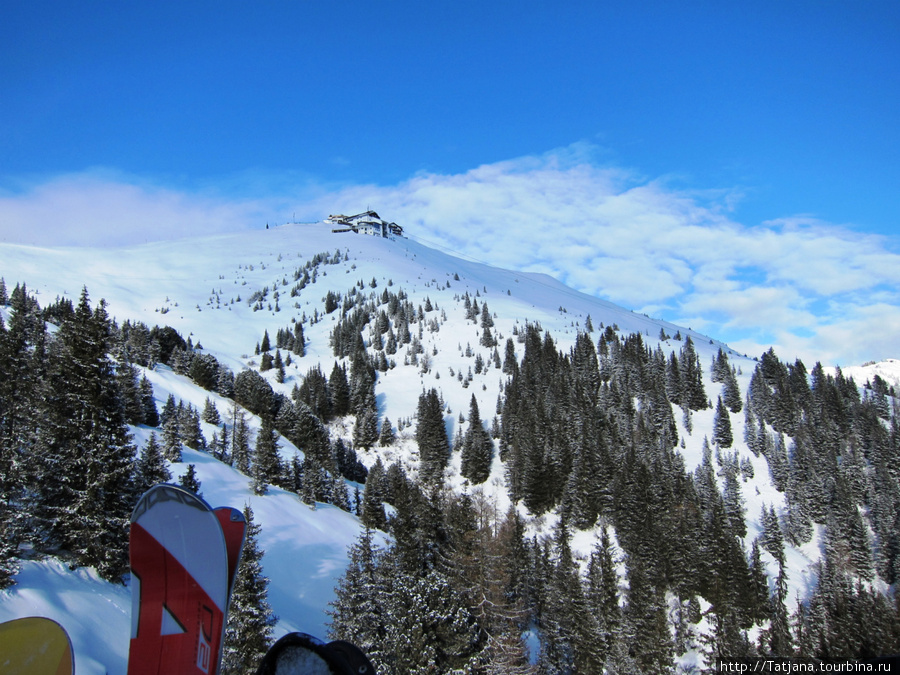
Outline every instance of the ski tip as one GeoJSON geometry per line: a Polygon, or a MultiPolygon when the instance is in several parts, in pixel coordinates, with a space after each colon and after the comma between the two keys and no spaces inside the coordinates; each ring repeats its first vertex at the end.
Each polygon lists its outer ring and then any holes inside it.
{"type": "Polygon", "coordinates": [[[236,508],[224,506],[221,506],[214,509],[217,514],[222,513],[226,514],[231,522],[246,522],[242,512],[236,508]]]}
{"type": "Polygon", "coordinates": [[[64,627],[54,620],[46,617],[25,617],[8,621],[0,624],[0,673],[28,673],[34,675],[45,673],[56,675],[71,675],[74,671],[74,652],[70,638],[64,627]]]}
{"type": "Polygon", "coordinates": [[[355,645],[346,641],[339,640],[328,643],[324,648],[331,652],[350,669],[345,672],[362,675],[375,675],[374,667],[362,651],[355,645]]]}

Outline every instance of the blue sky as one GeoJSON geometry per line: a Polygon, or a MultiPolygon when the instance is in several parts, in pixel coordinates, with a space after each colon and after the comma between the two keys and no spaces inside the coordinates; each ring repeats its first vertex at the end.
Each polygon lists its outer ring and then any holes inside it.
{"type": "Polygon", "coordinates": [[[772,343],[786,355],[846,363],[900,355],[900,245],[900,4],[893,2],[406,2],[79,2],[6,3],[0,29],[0,240],[46,244],[132,243],[180,233],[232,229],[373,207],[420,237],[488,262],[546,271],[580,288],[656,316],[690,323],[751,352],[772,343]]]}

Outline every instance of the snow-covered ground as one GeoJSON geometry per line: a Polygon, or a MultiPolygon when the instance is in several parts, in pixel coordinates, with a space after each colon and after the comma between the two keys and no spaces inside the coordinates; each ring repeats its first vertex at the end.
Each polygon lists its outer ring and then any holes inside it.
{"type": "MultiPolygon", "coordinates": [[[[116,321],[137,320],[153,325],[169,325],[237,372],[259,362],[253,351],[267,330],[273,341],[277,330],[305,318],[306,356],[295,359],[281,385],[268,373],[273,388],[286,394],[318,363],[327,376],[335,359],[328,341],[339,312],[324,314],[325,293],[404,291],[415,307],[429,300],[436,308],[425,316],[438,330],[424,328],[419,365],[404,365],[405,346],[395,354],[396,367],[378,376],[376,393],[379,416],[396,423],[413,418],[421,391],[436,387],[446,401],[448,430],[452,439],[474,393],[485,424],[494,416],[504,376],[489,363],[492,350],[480,346],[480,325],[465,318],[463,295],[489,305],[502,359],[505,340],[530,321],[550,332],[561,350],[568,350],[591,316],[595,342],[602,326],[612,325],[623,333],[641,332],[647,345],[656,346],[661,333],[691,335],[703,365],[707,392],[714,402],[722,386],[709,380],[709,364],[720,346],[739,370],[738,382],[744,392],[756,363],[709,337],[641,315],[571,289],[544,275],[512,272],[457,258],[408,239],[391,240],[349,233],[335,234],[323,223],[159,243],[123,249],[52,249],[0,244],[0,272],[9,290],[22,281],[44,306],[61,296],[76,301],[85,286],[94,304],[103,298],[116,321]],[[294,272],[317,254],[339,252],[340,264],[318,265],[316,281],[291,298],[294,272]],[[269,291],[256,312],[247,300],[266,286],[269,291]],[[466,382],[479,353],[489,365],[466,382]],[[421,367],[424,355],[431,361],[428,369],[421,367]]],[[[176,477],[194,463],[204,497],[212,506],[250,504],[259,523],[270,602],[279,618],[276,635],[296,629],[324,636],[334,586],[346,563],[346,551],[360,533],[356,517],[325,504],[311,510],[294,495],[274,488],[265,496],[252,495],[247,478],[204,453],[185,449],[183,462],[172,467],[176,477]]],[[[72,634],[79,673],[125,673],[131,610],[129,588],[100,581],[90,569],[71,571],[56,560],[25,562],[14,588],[0,593],[0,620],[42,614],[58,620],[72,634]]],[[[742,483],[748,526],[747,545],[760,531],[758,519],[764,505],[783,506],[783,496],[771,484],[765,459],[753,456],[742,441],[744,414],[731,414],[735,448],[754,465],[754,477],[742,483]]],[[[207,395],[225,412],[225,401],[162,366],[147,372],[160,408],[170,394],[202,410],[207,395]]],[[[687,467],[700,463],[704,436],[712,438],[713,410],[694,413],[692,433],[688,433],[676,411],[687,467]]],[[[808,594],[807,567],[819,556],[817,539],[800,550],[788,549],[791,598],[808,594]]],[[[394,447],[359,453],[361,461],[371,466],[379,454],[415,470],[414,426],[404,429],[394,447]]],[[[892,384],[900,381],[900,361],[843,370],[864,384],[863,374],[878,373],[892,384]]],[[[503,512],[509,504],[498,459],[491,479],[482,488],[503,512]]],[[[600,537],[593,531],[575,534],[572,547],[584,560],[600,537]]],[[[547,516],[531,525],[535,532],[552,532],[553,517],[547,516]]],[[[457,456],[451,463],[450,485],[462,486],[457,456]]],[[[135,428],[135,441],[141,447],[151,430],[135,428]]],[[[282,438],[282,454],[287,460],[297,450],[282,438]]],[[[662,344],[665,351],[679,350],[682,343],[671,338],[662,344]]],[[[773,574],[775,561],[764,553],[773,574]]],[[[203,426],[207,440],[215,429],[203,426]]]]}

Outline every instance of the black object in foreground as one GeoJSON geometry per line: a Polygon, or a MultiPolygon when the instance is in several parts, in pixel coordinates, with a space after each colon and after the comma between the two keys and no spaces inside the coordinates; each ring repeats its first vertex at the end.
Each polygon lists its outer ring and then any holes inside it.
{"type": "Polygon", "coordinates": [[[349,642],[337,641],[325,643],[309,634],[294,632],[283,636],[270,648],[255,675],[375,675],[375,670],[371,663],[358,647],[349,642]]]}

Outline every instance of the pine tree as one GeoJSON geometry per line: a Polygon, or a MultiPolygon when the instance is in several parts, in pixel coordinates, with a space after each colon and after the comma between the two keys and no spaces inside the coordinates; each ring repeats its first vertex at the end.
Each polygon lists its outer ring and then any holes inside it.
{"type": "Polygon", "coordinates": [[[159,425],[160,419],[153,393],[152,383],[147,378],[145,374],[140,381],[140,395],[143,412],[143,416],[142,423],[151,427],[155,427],[159,425]]]}
{"type": "Polygon", "coordinates": [[[253,458],[252,475],[253,479],[252,488],[257,495],[265,494],[269,484],[278,482],[283,469],[278,451],[278,434],[274,427],[270,417],[264,415],[256,440],[256,444],[253,458]]]}
{"type": "Polygon", "coordinates": [[[733,437],[729,414],[723,403],[722,398],[718,397],[715,412],[713,428],[713,440],[720,449],[728,448],[732,446],[733,442],[733,437]]]}
{"type": "Polygon", "coordinates": [[[331,602],[329,636],[334,640],[346,640],[360,648],[375,664],[387,661],[390,657],[385,652],[386,621],[388,621],[386,602],[387,582],[379,566],[381,553],[374,543],[372,530],[366,527],[348,553],[348,564],[335,589],[335,600],[331,602]]]}
{"type": "Polygon", "coordinates": [[[137,425],[144,423],[145,412],[143,406],[137,368],[130,363],[126,362],[120,364],[116,372],[116,378],[125,419],[128,424],[137,425]]]}
{"type": "Polygon", "coordinates": [[[180,427],[178,419],[176,415],[172,414],[167,419],[163,425],[163,444],[162,451],[165,459],[176,463],[182,461],[182,443],[180,433],[180,427]]]}
{"type": "Polygon", "coordinates": [[[688,407],[693,410],[702,410],[709,407],[707,398],[702,380],[702,368],[691,338],[687,337],[682,348],[678,362],[680,366],[679,378],[681,385],[680,402],[683,407],[688,407]]]}
{"type": "Polygon", "coordinates": [[[292,351],[295,355],[301,357],[305,355],[305,341],[302,324],[298,322],[294,324],[294,335],[292,351]]]}
{"type": "Polygon", "coordinates": [[[395,434],[389,419],[385,418],[382,422],[378,442],[380,447],[387,447],[393,444],[396,439],[395,434]]]}
{"type": "Polygon", "coordinates": [[[420,475],[425,482],[435,483],[442,481],[443,473],[449,459],[450,447],[443,416],[443,409],[437,390],[433,388],[427,392],[420,394],[417,412],[418,422],[416,432],[416,440],[419,448],[420,460],[420,475]]]}
{"type": "Polygon", "coordinates": [[[387,572],[392,578],[387,607],[392,619],[387,625],[384,643],[390,650],[392,657],[385,672],[421,675],[431,672],[472,672],[481,657],[480,631],[477,623],[458,592],[444,575],[434,568],[415,576],[389,569],[395,563],[388,551],[387,572]]]}
{"type": "Polygon", "coordinates": [[[385,499],[384,491],[385,471],[380,456],[369,472],[364,491],[360,517],[363,523],[367,528],[383,530],[387,530],[387,519],[383,503],[385,499]]]}
{"type": "Polygon", "coordinates": [[[482,334],[480,340],[480,344],[485,347],[490,348],[496,346],[497,343],[491,331],[494,324],[486,303],[486,302],[482,304],[481,321],[482,334]]]}
{"type": "Polygon", "coordinates": [[[549,672],[573,672],[602,673],[605,656],[603,645],[603,633],[594,608],[588,606],[578,569],[572,556],[566,523],[562,520],[556,534],[556,561],[551,570],[543,594],[540,622],[542,633],[541,665],[549,672]]]}
{"type": "Polygon", "coordinates": [[[247,504],[243,511],[246,524],[246,533],[239,566],[235,578],[225,633],[220,672],[224,675],[241,675],[254,671],[272,643],[272,630],[277,619],[273,614],[267,599],[269,579],[263,575],[262,564],[263,551],[259,549],[258,540],[260,526],[254,523],[252,508],[247,504]]]}
{"type": "Polygon", "coordinates": [[[15,584],[15,576],[19,571],[20,567],[18,559],[16,555],[18,549],[14,544],[14,538],[9,534],[5,523],[0,522],[0,590],[6,589],[15,584]]]}
{"type": "Polygon", "coordinates": [[[339,474],[335,473],[331,478],[330,493],[329,503],[349,513],[352,512],[351,508],[349,492],[347,488],[347,481],[339,474]]]}
{"type": "Polygon", "coordinates": [[[662,590],[650,580],[646,563],[634,557],[628,557],[628,577],[629,585],[625,611],[626,631],[634,653],[634,657],[642,672],[647,673],[665,672],[672,662],[672,641],[666,620],[665,603],[662,590]]]}
{"type": "Polygon", "coordinates": [[[206,440],[202,432],[200,425],[200,414],[192,405],[188,404],[187,406],[180,407],[178,419],[179,425],[179,434],[185,446],[192,449],[200,449],[206,447],[206,440]]]}
{"type": "Polygon", "coordinates": [[[593,612],[595,612],[600,630],[599,649],[604,660],[609,658],[614,643],[621,638],[622,618],[618,595],[618,576],[616,572],[611,541],[607,529],[604,527],[601,533],[601,539],[592,554],[588,572],[588,599],[593,612]]]}
{"type": "Polygon", "coordinates": [[[136,493],[142,494],[157,484],[169,482],[172,476],[167,466],[160,446],[157,440],[155,432],[151,432],[147,442],[142,451],[136,467],[136,493]]]}
{"type": "Polygon", "coordinates": [[[187,490],[192,492],[198,496],[202,497],[200,490],[201,485],[199,480],[196,475],[196,469],[194,464],[188,464],[187,470],[181,477],[179,480],[179,485],[187,490]]]}
{"type": "MultiPolygon", "coordinates": [[[[14,552],[22,536],[35,527],[29,521],[31,508],[22,508],[23,502],[27,502],[28,489],[40,459],[33,450],[39,443],[39,436],[46,432],[47,420],[39,416],[44,387],[47,380],[47,335],[45,325],[35,301],[25,296],[17,286],[17,292],[13,292],[9,329],[0,315],[0,526],[4,531],[4,540],[14,552]]],[[[64,424],[64,415],[59,422],[64,424]]]]}
{"type": "Polygon", "coordinates": [[[515,346],[511,338],[507,338],[505,346],[504,357],[502,371],[504,374],[511,375],[515,373],[518,369],[518,363],[515,351],[515,346]]]}
{"type": "Polygon", "coordinates": [[[357,446],[367,450],[374,446],[378,441],[379,438],[377,424],[377,412],[373,406],[366,406],[357,416],[353,433],[353,442],[357,446]]]}
{"type": "Polygon", "coordinates": [[[176,416],[177,410],[177,404],[174,395],[170,393],[168,396],[166,401],[159,416],[159,424],[163,426],[172,418],[176,416]]]}
{"type": "Polygon", "coordinates": [[[249,437],[250,431],[245,412],[236,405],[238,404],[233,404],[231,417],[232,423],[231,463],[237,470],[249,476],[251,463],[250,458],[250,442],[249,437]]]}
{"type": "Polygon", "coordinates": [[[327,383],[328,388],[327,390],[331,403],[331,411],[334,416],[344,416],[350,412],[350,389],[348,381],[346,368],[340,365],[335,361],[334,365],[327,383]]]}
{"type": "Polygon", "coordinates": [[[72,552],[77,565],[93,565],[105,579],[118,579],[128,568],[128,525],[135,496],[134,476],[136,451],[123,414],[118,384],[109,354],[111,325],[103,300],[92,311],[85,288],[74,314],[62,323],[53,343],[41,403],[44,430],[38,442],[34,508],[44,547],[60,546],[72,552]]]}
{"type": "Polygon", "coordinates": [[[751,618],[759,622],[766,618],[769,604],[769,593],[767,577],[765,567],[761,557],[759,539],[757,536],[752,545],[749,567],[750,573],[750,592],[751,618]]]}
{"type": "Polygon", "coordinates": [[[473,394],[470,401],[469,419],[469,427],[463,439],[461,474],[473,484],[479,484],[484,482],[489,478],[493,456],[493,442],[489,433],[485,430],[481,421],[477,400],[473,394]]]}
{"type": "Polygon", "coordinates": [[[727,368],[724,377],[722,395],[722,400],[731,413],[739,413],[743,408],[742,398],[739,386],[734,372],[729,368],[727,368]]]}
{"type": "Polygon", "coordinates": [[[325,485],[327,478],[325,470],[318,461],[314,455],[307,454],[304,459],[302,465],[302,474],[301,489],[299,493],[301,500],[306,504],[314,508],[317,501],[322,501],[325,490],[325,485]]]}
{"type": "Polygon", "coordinates": [[[217,426],[222,423],[221,417],[215,403],[208,396],[206,398],[202,415],[202,420],[208,424],[212,424],[217,426]]]}

